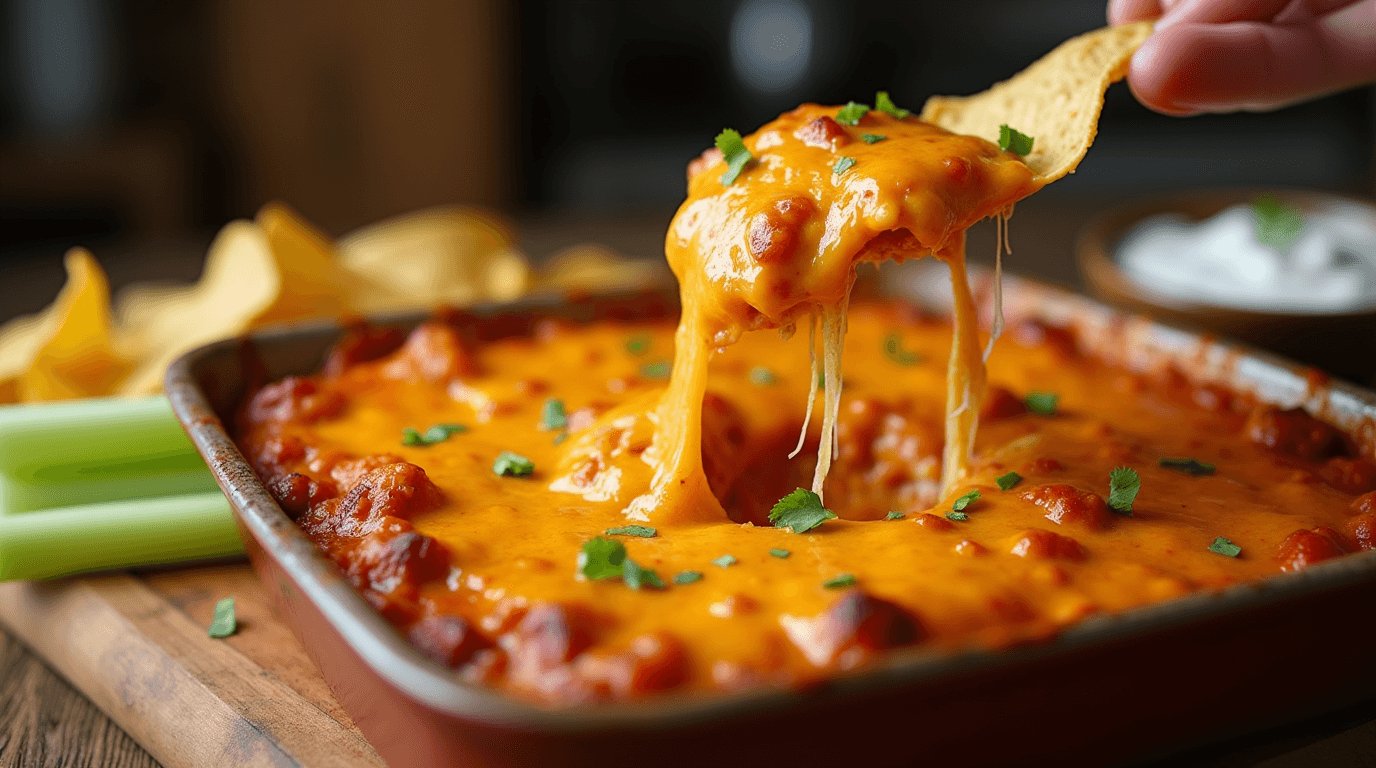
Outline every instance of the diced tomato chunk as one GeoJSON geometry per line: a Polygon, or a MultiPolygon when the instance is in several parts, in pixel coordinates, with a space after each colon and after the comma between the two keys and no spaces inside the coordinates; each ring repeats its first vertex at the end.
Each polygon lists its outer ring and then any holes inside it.
{"type": "Polygon", "coordinates": [[[1318,531],[1301,529],[1287,536],[1278,549],[1277,558],[1281,570],[1287,572],[1296,572],[1316,563],[1342,555],[1345,551],[1333,538],[1318,531]]]}
{"type": "Polygon", "coordinates": [[[1319,461],[1345,454],[1346,448],[1342,433],[1330,425],[1312,416],[1300,408],[1283,410],[1270,406],[1263,406],[1253,411],[1246,424],[1246,433],[1249,439],[1280,455],[1305,461],[1319,461]]]}
{"type": "Polygon", "coordinates": [[[1059,525],[1076,524],[1097,528],[1106,525],[1110,514],[1106,502],[1097,494],[1066,484],[1039,485],[1023,491],[1018,496],[1046,509],[1045,518],[1059,525]]]}

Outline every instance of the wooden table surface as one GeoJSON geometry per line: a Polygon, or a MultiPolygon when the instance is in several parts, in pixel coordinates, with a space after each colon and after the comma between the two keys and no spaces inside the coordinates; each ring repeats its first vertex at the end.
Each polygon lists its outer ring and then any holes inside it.
{"type": "MultiPolygon", "coordinates": [[[[154,768],[160,764],[80,693],[20,643],[0,629],[0,768],[154,768]]],[[[1272,768],[1303,768],[1307,766],[1376,766],[1376,702],[1332,716],[1234,742],[1211,746],[1163,762],[1158,765],[1222,768],[1262,765],[1272,768]]],[[[1049,196],[1021,203],[1013,225],[1014,256],[1004,264],[1014,271],[1075,288],[1081,285],[1072,261],[1074,235],[1087,216],[1115,202],[1110,198],[1082,199],[1049,196]]],[[[578,242],[601,240],[631,254],[658,257],[666,217],[648,216],[627,224],[567,220],[535,221],[524,227],[528,251],[538,256],[578,242]]],[[[103,258],[115,288],[134,281],[152,279],[192,279],[198,272],[202,255],[192,241],[161,246],[156,259],[143,258],[132,249],[103,258]]],[[[0,323],[11,315],[40,309],[61,285],[60,252],[53,248],[52,259],[41,262],[11,262],[0,265],[0,280],[7,288],[0,323]]],[[[973,260],[982,262],[985,251],[992,252],[992,232],[975,232],[969,241],[973,260]]]]}

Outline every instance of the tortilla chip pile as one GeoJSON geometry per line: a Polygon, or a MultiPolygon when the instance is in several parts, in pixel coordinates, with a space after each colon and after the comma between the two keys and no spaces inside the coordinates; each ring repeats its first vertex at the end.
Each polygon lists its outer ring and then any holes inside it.
{"type": "Polygon", "coordinates": [[[479,301],[507,301],[533,291],[605,291],[646,287],[663,280],[663,271],[655,264],[625,259],[599,246],[576,246],[557,255],[538,273],[513,245],[510,229],[495,216],[476,210],[452,207],[431,209],[368,227],[334,243],[282,204],[263,207],[253,221],[235,221],[224,227],[210,246],[201,280],[192,286],[131,286],[112,307],[108,281],[93,256],[86,249],[74,248],[66,256],[67,283],[53,303],[40,314],[17,318],[0,328],[0,403],[47,401],[111,395],[132,396],[159,392],[167,365],[190,349],[272,324],[463,305],[479,301]]]}

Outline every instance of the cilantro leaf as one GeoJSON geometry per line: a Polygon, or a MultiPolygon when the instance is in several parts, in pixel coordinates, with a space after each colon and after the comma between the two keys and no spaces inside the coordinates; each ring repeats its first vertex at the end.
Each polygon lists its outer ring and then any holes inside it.
{"type": "Polygon", "coordinates": [[[628,558],[623,562],[623,580],[627,587],[633,590],[640,590],[644,588],[653,589],[665,589],[664,583],[655,571],[641,566],[628,558]]]}
{"type": "Polygon", "coordinates": [[[758,366],[751,369],[748,373],[748,377],[751,383],[761,387],[774,385],[778,381],[777,377],[769,368],[758,366]]]}
{"type": "Polygon", "coordinates": [[[856,164],[856,160],[853,158],[843,156],[837,160],[832,170],[834,175],[841,175],[843,174],[856,164]]]}
{"type": "Polygon", "coordinates": [[[838,111],[836,118],[836,122],[844,125],[853,126],[857,125],[864,116],[868,113],[870,109],[869,105],[850,101],[838,111]]]}
{"type": "Polygon", "coordinates": [[[900,512],[896,511],[889,511],[885,516],[884,520],[889,521],[902,519],[905,517],[905,513],[900,512]]]}
{"type": "Polygon", "coordinates": [[[1002,150],[1021,156],[1026,156],[1033,150],[1034,138],[1021,133],[1004,123],[1000,128],[999,145],[1002,150]]]}
{"type": "Polygon", "coordinates": [[[679,573],[673,579],[674,583],[680,585],[690,584],[703,579],[703,574],[698,571],[687,570],[679,573]]]}
{"type": "Polygon", "coordinates": [[[535,465],[531,460],[523,456],[510,451],[502,451],[495,460],[493,466],[493,472],[499,476],[526,477],[534,473],[535,465]]]}
{"type": "Polygon", "coordinates": [[[979,489],[972,489],[954,501],[953,506],[953,510],[957,512],[963,511],[972,503],[979,498],[981,494],[979,489]]]}
{"type": "Polygon", "coordinates": [[[732,555],[728,553],[721,556],[711,561],[715,565],[722,568],[726,568],[738,563],[738,560],[732,555]]]}
{"type": "Polygon", "coordinates": [[[1240,547],[1226,538],[1219,536],[1212,542],[1208,548],[1212,552],[1229,557],[1235,558],[1239,556],[1242,551],[1240,547]]]}
{"type": "Polygon", "coordinates": [[[670,362],[666,360],[662,360],[642,365],[639,370],[640,376],[645,379],[658,380],[668,379],[672,372],[672,366],[670,362]]]}
{"type": "Polygon", "coordinates": [[[428,444],[433,444],[445,441],[451,436],[455,434],[461,434],[469,430],[466,425],[449,423],[434,424],[426,430],[421,436],[424,441],[428,444]]]}
{"type": "Polygon", "coordinates": [[[817,527],[827,520],[836,519],[837,515],[824,507],[819,496],[810,490],[797,488],[774,505],[769,514],[769,520],[777,528],[789,528],[794,534],[800,534],[817,527]]]}
{"type": "Polygon", "coordinates": [[[629,525],[625,526],[607,528],[604,533],[608,535],[622,535],[646,538],[654,538],[657,534],[657,530],[652,527],[637,525],[629,525]]]}
{"type": "Polygon", "coordinates": [[[945,516],[949,521],[962,522],[968,521],[969,517],[967,513],[959,511],[947,512],[945,516]]]}
{"type": "Polygon", "coordinates": [[[998,477],[994,480],[1001,491],[1007,491],[1012,489],[1023,479],[1021,475],[1015,471],[1011,471],[1006,474],[998,477]]]}
{"type": "Polygon", "coordinates": [[[649,334],[637,334],[627,338],[623,344],[625,351],[629,354],[639,356],[646,353],[651,343],[651,338],[649,334]]]}
{"type": "Polygon", "coordinates": [[[233,635],[237,629],[235,602],[233,597],[222,598],[217,602],[212,622],[208,629],[209,636],[213,638],[223,638],[233,635]]]}
{"type": "Polygon", "coordinates": [[[862,140],[867,144],[874,144],[887,139],[887,135],[863,133],[861,135],[862,140]]]}
{"type": "Polygon", "coordinates": [[[1110,474],[1110,492],[1107,502],[1110,509],[1116,513],[1128,516],[1132,515],[1134,501],[1140,489],[1140,478],[1135,470],[1123,467],[1113,468],[1110,474]]]}
{"type": "Polygon", "coordinates": [[[899,365],[910,366],[919,362],[923,359],[919,354],[901,349],[901,337],[896,333],[892,333],[885,337],[883,347],[886,357],[899,365]]]}
{"type": "Polygon", "coordinates": [[[548,431],[566,430],[568,422],[564,403],[561,399],[549,398],[544,403],[542,409],[541,429],[548,431]]]}
{"type": "Polygon", "coordinates": [[[778,548],[769,550],[769,554],[775,558],[786,559],[791,555],[791,551],[786,549],[779,549],[778,548]]]}
{"type": "Polygon", "coordinates": [[[1158,462],[1161,467],[1192,476],[1204,476],[1213,475],[1216,470],[1215,465],[1199,461],[1193,458],[1163,458],[1158,462]]]}
{"type": "Polygon", "coordinates": [[[611,539],[597,537],[586,542],[581,549],[577,559],[577,573],[589,579],[598,580],[610,579],[622,576],[624,564],[626,560],[626,548],[621,542],[611,539]]]}
{"type": "Polygon", "coordinates": [[[850,587],[857,584],[857,579],[853,574],[847,573],[841,573],[821,583],[823,587],[829,589],[836,589],[850,587]]]}
{"type": "Polygon", "coordinates": [[[1024,404],[1028,411],[1041,415],[1048,416],[1055,415],[1057,411],[1058,395],[1053,392],[1031,392],[1025,398],[1024,404]]]}
{"type": "Polygon", "coordinates": [[[721,177],[721,183],[725,186],[729,186],[735,182],[747,165],[754,160],[753,156],[746,147],[740,133],[732,129],[724,129],[715,139],[715,145],[722,153],[729,169],[721,177]]]}
{"type": "Polygon", "coordinates": [[[901,120],[911,115],[911,111],[897,107],[891,99],[887,91],[880,91],[876,93],[876,109],[896,119],[901,120]]]}
{"type": "Polygon", "coordinates": [[[1303,214],[1298,208],[1285,203],[1273,195],[1261,195],[1254,199],[1251,206],[1256,237],[1263,244],[1282,251],[1288,250],[1302,232],[1305,223],[1303,214]]]}
{"type": "Polygon", "coordinates": [[[468,427],[461,424],[434,424],[423,433],[413,428],[404,428],[401,444],[405,446],[418,447],[426,447],[447,440],[451,435],[466,432],[468,427]]]}
{"type": "Polygon", "coordinates": [[[556,435],[552,442],[556,446],[561,444],[568,439],[569,435],[568,431],[563,431],[556,435]]]}

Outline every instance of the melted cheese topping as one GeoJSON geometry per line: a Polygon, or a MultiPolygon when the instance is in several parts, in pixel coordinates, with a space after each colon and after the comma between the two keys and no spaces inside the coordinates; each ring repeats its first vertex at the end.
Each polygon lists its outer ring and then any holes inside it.
{"type": "Polygon", "coordinates": [[[670,226],[665,252],[680,283],[684,309],[677,338],[679,354],[659,418],[658,452],[663,458],[652,492],[634,502],[627,515],[638,520],[680,520],[688,509],[695,520],[708,521],[725,517],[701,479],[698,403],[703,397],[704,370],[712,350],[726,346],[751,329],[778,328],[788,335],[802,316],[821,318],[826,399],[822,407],[823,434],[811,488],[821,496],[835,446],[833,435],[843,382],[839,366],[845,328],[846,305],[858,263],[934,255],[951,265],[957,311],[950,368],[945,485],[949,486],[967,467],[983,391],[984,373],[972,300],[964,277],[964,230],[975,221],[1007,211],[1014,202],[1039,188],[1031,172],[1018,158],[979,138],[956,135],[912,118],[900,120],[873,110],[857,126],[845,127],[833,120],[837,108],[806,104],[772,122],[744,140],[756,162],[730,186],[722,184],[723,161],[709,153],[693,168],[688,198],[670,226]],[[856,161],[847,170],[835,172],[841,157],[856,161]],[[882,142],[865,143],[861,134],[883,135],[882,142]]]}
{"type": "Polygon", "coordinates": [[[841,457],[833,464],[827,506],[842,516],[802,535],[766,526],[769,506],[813,474],[807,457],[784,462],[800,426],[811,370],[800,339],[787,343],[774,334],[749,334],[723,352],[705,374],[700,453],[709,485],[732,519],[653,522],[654,538],[619,536],[632,560],[659,573],[668,589],[634,591],[621,582],[578,579],[575,564],[583,543],[627,522],[622,510],[650,487],[659,462],[648,459],[665,384],[642,370],[675,354],[670,324],[546,324],[536,334],[483,343],[454,365],[456,331],[423,328],[397,353],[328,375],[274,385],[256,397],[240,441],[284,506],[295,510],[279,478],[297,472],[327,486],[299,522],[385,615],[423,648],[486,684],[546,703],[634,697],[665,688],[700,691],[796,685],[862,662],[873,649],[840,616],[817,624],[855,591],[826,588],[824,581],[849,572],[862,593],[898,606],[921,624],[920,640],[933,650],[1040,639],[1091,614],[1120,610],[1297,568],[1284,543],[1309,530],[1356,531],[1348,507],[1376,470],[1360,460],[1330,457],[1342,444],[1312,442],[1318,422],[1288,422],[1213,387],[1194,388],[1173,375],[1146,378],[1079,355],[1065,333],[1033,323],[1016,325],[990,358],[990,396],[971,474],[947,495],[938,491],[950,324],[917,316],[906,306],[857,303],[851,310],[838,429],[841,457]],[[561,625],[526,622],[538,606],[559,606],[584,642],[542,666],[525,666],[522,655],[561,625]],[[606,689],[606,664],[632,657],[647,636],[677,648],[673,675],[630,674],[606,689]],[[419,465],[439,492],[433,500],[395,490],[368,495],[362,468],[419,465]],[[487,651],[448,654],[425,629],[434,617],[459,617],[487,651]],[[1143,487],[1130,518],[1106,510],[1110,470],[1134,467],[1143,487]],[[470,429],[430,446],[402,446],[403,429],[460,423],[470,429]],[[1031,390],[1059,393],[1059,415],[1024,414],[1019,402],[1031,390]],[[552,397],[566,404],[569,438],[541,428],[543,402],[552,397]],[[1158,466],[1163,457],[1190,457],[1218,466],[1214,476],[1193,477],[1158,466]],[[530,477],[498,477],[492,462],[504,450],[533,460],[530,477]],[[946,520],[955,496],[980,489],[964,523],[946,520]],[[884,352],[892,333],[916,361],[904,366],[884,352]],[[1238,559],[1208,551],[1219,535],[1243,548],[1238,559]],[[1024,479],[1002,492],[994,480],[1013,470],[1024,479]],[[701,572],[701,581],[677,586],[671,577],[685,571],[701,572]],[[378,525],[358,531],[362,513],[385,514],[378,525]],[[389,543],[410,530],[422,535],[404,547],[389,543]],[[726,568],[713,563],[727,553],[739,561],[726,568]],[[624,343],[644,336],[636,355],[624,343]],[[491,668],[492,651],[508,665],[491,668]]]}

